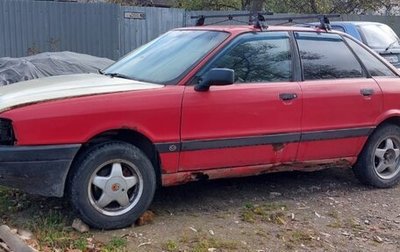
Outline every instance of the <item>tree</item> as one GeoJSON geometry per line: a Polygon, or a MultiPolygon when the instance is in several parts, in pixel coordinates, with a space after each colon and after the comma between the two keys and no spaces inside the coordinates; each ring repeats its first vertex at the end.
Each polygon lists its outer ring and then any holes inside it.
{"type": "Polygon", "coordinates": [[[371,11],[386,10],[389,12],[400,6],[400,0],[322,0],[176,0],[179,2],[177,6],[191,10],[242,10],[257,11],[266,10],[278,13],[344,13],[342,14],[351,13],[362,13],[369,10],[371,11]]]}
{"type": "Polygon", "coordinates": [[[299,0],[267,0],[267,6],[268,10],[275,12],[300,13],[359,13],[368,10],[376,10],[379,6],[378,1],[374,0],[299,0]]]}
{"type": "Polygon", "coordinates": [[[191,10],[241,10],[242,8],[242,0],[176,0],[176,2],[175,6],[177,7],[186,9],[191,10]]]}
{"type": "MultiPolygon", "coordinates": [[[[341,13],[345,14],[350,13],[364,13],[367,11],[378,11],[382,14],[390,14],[395,9],[400,7],[400,0],[169,0],[175,4],[173,5],[176,7],[192,10],[247,10],[253,12],[265,10],[277,13],[341,13]]],[[[107,0],[108,2],[126,5],[137,5],[141,6],[146,5],[151,5],[152,0],[107,0]]]]}

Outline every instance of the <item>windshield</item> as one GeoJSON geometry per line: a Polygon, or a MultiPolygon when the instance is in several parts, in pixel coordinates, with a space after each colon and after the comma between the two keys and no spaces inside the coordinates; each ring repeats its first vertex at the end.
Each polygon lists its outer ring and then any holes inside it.
{"type": "Polygon", "coordinates": [[[227,38],[229,34],[224,32],[210,31],[199,31],[188,30],[184,31],[171,31],[165,34],[145,45],[133,51],[103,71],[106,74],[117,76],[117,74],[128,77],[132,79],[149,82],[162,84],[173,83],[181,76],[188,71],[200,60],[209,52],[227,38]]]}
{"type": "Polygon", "coordinates": [[[400,45],[399,43],[399,39],[392,29],[388,26],[383,24],[365,24],[357,26],[359,29],[366,41],[365,41],[368,46],[374,48],[387,48],[392,43],[396,41],[398,41],[391,46],[392,47],[397,47],[400,45]]]}

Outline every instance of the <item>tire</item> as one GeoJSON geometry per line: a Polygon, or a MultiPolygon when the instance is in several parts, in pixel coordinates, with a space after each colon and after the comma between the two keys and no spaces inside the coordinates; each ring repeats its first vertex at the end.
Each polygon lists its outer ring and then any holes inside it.
{"type": "Polygon", "coordinates": [[[392,124],[388,124],[377,128],[373,134],[369,138],[360,155],[356,164],[353,168],[353,170],[356,176],[362,183],[380,188],[388,188],[398,184],[400,177],[400,127],[392,124]]]}
{"type": "Polygon", "coordinates": [[[156,178],[155,171],[150,161],[147,157],[141,150],[134,146],[123,142],[111,142],[94,146],[80,156],[76,162],[69,186],[71,203],[84,222],[92,227],[100,229],[116,229],[125,227],[131,225],[142,215],[152,202],[156,187],[156,178]]]}

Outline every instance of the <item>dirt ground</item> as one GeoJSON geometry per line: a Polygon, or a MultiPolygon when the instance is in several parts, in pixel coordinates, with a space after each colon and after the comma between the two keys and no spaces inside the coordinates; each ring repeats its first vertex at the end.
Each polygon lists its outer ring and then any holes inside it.
{"type": "MultiPolygon", "coordinates": [[[[106,251],[323,251],[400,251],[400,186],[390,189],[375,189],[361,185],[355,178],[351,170],[337,169],[331,169],[309,173],[294,172],[270,174],[254,177],[190,183],[186,185],[160,189],[157,193],[151,208],[155,215],[151,224],[111,231],[92,230],[84,235],[86,239],[96,244],[104,244],[99,250],[106,251]]],[[[48,234],[43,234],[43,229],[49,228],[47,218],[44,224],[26,225],[32,217],[32,210],[40,206],[40,210],[48,214],[57,211],[68,215],[69,207],[59,200],[38,198],[23,195],[27,204],[11,214],[3,214],[3,221],[17,227],[31,228],[32,233],[46,246],[40,248],[50,251],[61,246],[61,250],[68,250],[68,246],[62,247],[55,238],[54,243],[43,242],[43,238],[47,238],[48,234]]],[[[60,224],[65,236],[78,238],[83,235],[68,229],[71,220],[67,219],[60,224]]],[[[77,251],[84,246],[91,247],[85,242],[81,247],[68,245],[77,251]]],[[[11,199],[22,197],[14,194],[11,199]]],[[[42,220],[36,218],[34,222],[42,220]]]]}

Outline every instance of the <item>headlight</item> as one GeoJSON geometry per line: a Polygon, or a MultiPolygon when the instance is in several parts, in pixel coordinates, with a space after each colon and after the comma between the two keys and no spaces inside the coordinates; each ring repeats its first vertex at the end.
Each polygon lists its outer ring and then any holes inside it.
{"type": "Polygon", "coordinates": [[[0,118],[0,145],[13,145],[15,141],[14,133],[13,131],[12,124],[11,120],[5,119],[0,118]]]}

